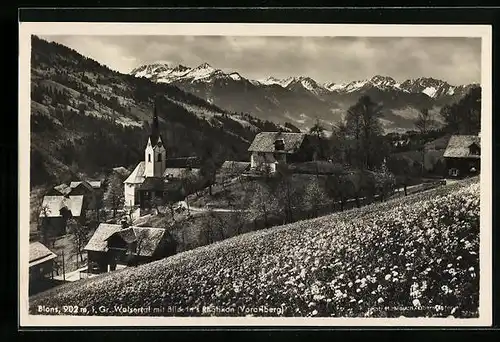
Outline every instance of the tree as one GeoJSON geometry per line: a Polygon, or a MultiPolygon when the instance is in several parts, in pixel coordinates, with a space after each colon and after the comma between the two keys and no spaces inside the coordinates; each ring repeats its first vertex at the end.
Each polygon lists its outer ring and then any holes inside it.
{"type": "Polygon", "coordinates": [[[357,103],[349,108],[345,120],[345,130],[348,138],[354,141],[355,146],[353,155],[354,165],[363,169],[367,168],[370,169],[375,166],[376,163],[373,157],[379,155],[382,141],[379,137],[384,133],[379,119],[382,115],[382,107],[378,104],[372,101],[369,96],[362,96],[357,103]]]}
{"type": "Polygon", "coordinates": [[[145,229],[138,229],[134,231],[136,237],[135,246],[135,253],[134,251],[135,256],[139,256],[146,250],[150,250],[154,249],[155,246],[153,241],[150,237],[148,233],[145,229]]]}
{"type": "Polygon", "coordinates": [[[385,200],[387,195],[393,191],[396,184],[396,180],[394,175],[390,172],[385,162],[384,162],[379,172],[375,172],[375,186],[381,202],[385,200]]]}
{"type": "Polygon", "coordinates": [[[328,202],[327,195],[325,189],[319,184],[319,180],[317,179],[310,182],[306,185],[304,192],[303,201],[302,201],[304,209],[314,214],[314,216],[318,216],[320,208],[324,206],[324,204],[328,202]]]}
{"type": "Polygon", "coordinates": [[[417,118],[414,123],[415,127],[417,128],[421,135],[425,135],[427,133],[432,129],[434,125],[434,121],[430,112],[427,108],[423,108],[419,113],[418,117],[417,118]]]}
{"type": "Polygon", "coordinates": [[[108,187],[104,195],[104,202],[109,209],[110,207],[113,211],[113,218],[116,218],[116,213],[119,208],[123,207],[124,203],[124,191],[122,181],[120,177],[116,174],[112,174],[109,182],[108,187]]]}
{"type": "Polygon", "coordinates": [[[269,215],[277,211],[278,209],[278,203],[276,198],[273,194],[268,184],[264,182],[252,182],[252,188],[246,193],[250,194],[250,203],[248,207],[249,211],[247,213],[247,219],[254,220],[258,217],[262,217],[264,220],[265,227],[268,227],[268,223],[269,215]]]}
{"type": "Polygon", "coordinates": [[[360,199],[364,192],[367,196],[371,196],[375,193],[369,190],[372,190],[372,185],[374,184],[370,178],[370,174],[365,170],[361,170],[354,172],[348,176],[352,185],[353,192],[356,205],[359,208],[361,205],[360,199]]]}
{"type": "Polygon", "coordinates": [[[293,215],[294,209],[300,207],[300,202],[302,194],[296,186],[296,183],[293,182],[293,174],[286,164],[281,163],[277,165],[277,176],[276,180],[277,182],[274,188],[274,192],[279,204],[281,208],[281,211],[285,218],[285,222],[293,222],[293,215]]]}
{"type": "Polygon", "coordinates": [[[434,121],[431,114],[427,108],[423,108],[420,112],[417,118],[414,123],[419,132],[420,132],[422,141],[421,146],[422,171],[422,175],[424,173],[425,157],[425,144],[422,138],[432,129],[434,125],[434,121]]]}
{"type": "Polygon", "coordinates": [[[216,241],[213,234],[217,231],[220,236],[220,240],[225,238],[223,227],[223,223],[218,215],[211,209],[204,215],[201,220],[202,234],[204,235],[205,243],[210,244],[216,241]]]}
{"type": "Polygon", "coordinates": [[[186,194],[185,200],[187,205],[188,213],[190,213],[189,199],[189,195],[193,193],[198,187],[199,183],[199,180],[197,176],[193,173],[191,169],[184,169],[181,175],[182,183],[182,184],[185,190],[186,194]]]}
{"type": "Polygon", "coordinates": [[[39,228],[41,237],[41,241],[46,245],[50,245],[54,246],[55,239],[55,235],[54,228],[50,224],[51,221],[46,218],[48,218],[49,206],[40,204],[40,211],[38,211],[39,219],[40,219],[39,224],[39,228]]]}
{"type": "Polygon", "coordinates": [[[442,107],[440,114],[443,118],[445,122],[445,126],[444,128],[447,132],[455,134],[477,134],[480,130],[481,102],[481,87],[473,87],[456,103],[442,107]]]}
{"type": "Polygon", "coordinates": [[[414,174],[414,171],[411,166],[409,161],[405,158],[390,157],[387,161],[387,165],[386,163],[387,168],[391,173],[395,175],[395,186],[403,186],[405,196],[407,196],[407,187],[409,183],[411,178],[414,174]]]}
{"type": "Polygon", "coordinates": [[[342,121],[332,127],[332,133],[329,139],[329,143],[330,147],[331,157],[333,160],[343,164],[347,162],[350,163],[348,151],[348,144],[346,138],[348,134],[348,130],[345,121],[342,121]]]}
{"type": "Polygon", "coordinates": [[[318,159],[324,160],[326,156],[324,143],[325,139],[325,128],[320,124],[319,120],[316,120],[316,123],[310,128],[309,132],[313,138],[313,141],[317,155],[318,159]]]}
{"type": "Polygon", "coordinates": [[[209,145],[205,147],[204,152],[202,159],[202,164],[200,170],[201,175],[203,178],[206,184],[208,184],[210,197],[212,194],[212,186],[215,181],[216,172],[217,170],[214,150],[213,146],[209,145]]]}
{"type": "Polygon", "coordinates": [[[88,241],[88,232],[87,227],[84,226],[74,218],[70,218],[67,222],[67,227],[68,233],[70,233],[72,237],[74,244],[77,256],[77,258],[80,257],[80,260],[83,264],[83,249],[88,241]]]}

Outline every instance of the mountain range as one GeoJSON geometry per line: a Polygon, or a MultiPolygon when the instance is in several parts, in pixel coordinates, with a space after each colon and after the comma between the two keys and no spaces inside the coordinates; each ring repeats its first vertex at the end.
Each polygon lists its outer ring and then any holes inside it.
{"type": "Polygon", "coordinates": [[[388,76],[376,75],[369,79],[341,83],[331,82],[321,83],[309,77],[302,76],[280,79],[271,76],[261,80],[249,79],[234,71],[228,72],[213,67],[207,63],[194,67],[157,63],[144,65],[132,70],[130,74],[139,78],[146,78],[154,82],[171,84],[202,98],[213,104],[230,111],[250,113],[257,117],[278,122],[289,121],[303,129],[311,127],[317,119],[328,125],[337,123],[343,116],[348,108],[352,105],[363,95],[368,95],[383,105],[383,125],[387,131],[392,131],[412,129],[414,120],[422,108],[427,108],[436,114],[443,105],[455,102],[466,94],[472,88],[478,84],[452,85],[445,81],[427,77],[406,80],[399,82],[388,76]]]}

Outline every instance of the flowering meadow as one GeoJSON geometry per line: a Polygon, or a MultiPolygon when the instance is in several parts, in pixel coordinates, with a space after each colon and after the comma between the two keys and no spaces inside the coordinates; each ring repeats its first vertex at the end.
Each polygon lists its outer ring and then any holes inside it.
{"type": "Polygon", "coordinates": [[[160,314],[149,311],[147,315],[183,315],[266,316],[335,317],[477,317],[479,294],[479,179],[473,178],[414,195],[314,219],[241,235],[227,240],[178,254],[163,260],[72,284],[30,302],[31,313],[36,314],[38,305],[54,306],[104,307],[108,309],[93,314],[118,315],[116,307],[191,308],[190,310],[165,310],[160,314]],[[268,309],[252,311],[240,309],[247,307],[263,307],[268,309]],[[279,307],[282,311],[269,310],[279,307]]]}

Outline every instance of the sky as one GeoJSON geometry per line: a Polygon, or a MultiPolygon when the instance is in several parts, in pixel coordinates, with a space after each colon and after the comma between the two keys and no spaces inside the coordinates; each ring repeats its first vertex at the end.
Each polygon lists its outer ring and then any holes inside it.
{"type": "Polygon", "coordinates": [[[368,79],[376,75],[390,76],[400,82],[410,78],[431,77],[444,80],[454,85],[466,84],[480,82],[481,68],[481,38],[443,37],[301,37],[223,36],[110,36],[60,35],[58,36],[41,36],[41,38],[65,45],[119,72],[128,73],[134,68],[141,65],[160,62],[175,66],[179,64],[194,67],[205,62],[226,72],[237,71],[244,77],[252,79],[264,79],[270,76],[281,78],[293,76],[308,76],[321,83],[332,82],[337,83],[368,79]]]}

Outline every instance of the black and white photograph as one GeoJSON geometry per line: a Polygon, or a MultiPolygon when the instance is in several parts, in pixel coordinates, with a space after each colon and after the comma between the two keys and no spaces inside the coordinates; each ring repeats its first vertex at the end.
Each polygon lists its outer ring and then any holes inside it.
{"type": "Polygon", "coordinates": [[[20,24],[20,309],[26,325],[88,325],[183,325],[488,325],[491,321],[491,29],[487,26],[310,25],[166,24],[24,23],[20,24]]]}

